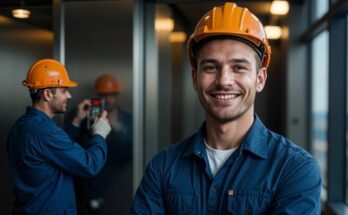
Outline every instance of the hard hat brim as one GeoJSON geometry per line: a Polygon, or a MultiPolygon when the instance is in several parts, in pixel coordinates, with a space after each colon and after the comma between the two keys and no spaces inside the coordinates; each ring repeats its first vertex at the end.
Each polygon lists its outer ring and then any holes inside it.
{"type": "Polygon", "coordinates": [[[36,86],[38,85],[27,84],[25,80],[22,83],[22,85],[27,87],[31,89],[40,89],[54,87],[62,87],[73,88],[78,86],[78,83],[77,83],[73,81],[69,81],[68,83],[62,84],[56,84],[44,85],[36,86]]]}
{"type": "Polygon", "coordinates": [[[66,86],[66,87],[73,88],[78,86],[78,83],[73,81],[69,81],[69,82],[66,86]]]}

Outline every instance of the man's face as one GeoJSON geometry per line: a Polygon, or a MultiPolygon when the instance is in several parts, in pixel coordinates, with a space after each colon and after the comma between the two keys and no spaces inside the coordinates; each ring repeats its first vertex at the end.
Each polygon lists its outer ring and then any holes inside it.
{"type": "Polygon", "coordinates": [[[112,110],[115,108],[116,108],[117,104],[117,94],[115,93],[109,93],[107,94],[100,94],[99,97],[104,99],[105,103],[105,109],[110,112],[112,110]]]}
{"type": "Polygon", "coordinates": [[[253,106],[256,93],[263,89],[267,77],[266,68],[256,69],[256,52],[249,46],[241,42],[230,39],[224,39],[222,40],[214,40],[209,42],[202,47],[198,54],[197,61],[197,68],[192,70],[192,75],[193,85],[198,95],[200,101],[206,112],[206,116],[214,119],[219,122],[225,123],[237,119],[245,114],[253,114],[253,106]]]}
{"type": "Polygon", "coordinates": [[[56,88],[55,94],[53,91],[52,93],[53,95],[50,106],[53,113],[62,113],[66,112],[67,108],[68,102],[72,97],[68,90],[68,88],[56,88]]]}

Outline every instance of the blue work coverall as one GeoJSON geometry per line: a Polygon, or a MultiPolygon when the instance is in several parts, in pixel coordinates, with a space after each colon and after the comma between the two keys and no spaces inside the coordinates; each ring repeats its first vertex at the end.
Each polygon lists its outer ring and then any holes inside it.
{"type": "Polygon", "coordinates": [[[73,179],[73,175],[83,176],[84,177],[95,176],[103,166],[106,160],[107,152],[107,147],[104,138],[99,135],[94,135],[90,142],[89,147],[85,149],[71,139],[68,135],[55,121],[39,110],[32,107],[27,107],[26,113],[17,120],[11,130],[8,136],[7,143],[8,156],[10,167],[11,176],[13,181],[15,194],[15,200],[13,210],[13,214],[41,214],[50,215],[77,214],[75,202],[73,179]]]}
{"type": "Polygon", "coordinates": [[[308,153],[280,135],[276,134],[265,128],[259,118],[255,115],[254,123],[245,136],[237,150],[233,153],[213,178],[211,173],[204,143],[204,136],[205,124],[197,133],[185,140],[172,146],[156,155],[148,165],[144,176],[134,198],[131,214],[147,215],[162,214],[185,214],[206,215],[233,214],[237,215],[252,214],[260,215],[265,214],[320,215],[320,199],[321,179],[319,166],[316,160],[308,153]]]}

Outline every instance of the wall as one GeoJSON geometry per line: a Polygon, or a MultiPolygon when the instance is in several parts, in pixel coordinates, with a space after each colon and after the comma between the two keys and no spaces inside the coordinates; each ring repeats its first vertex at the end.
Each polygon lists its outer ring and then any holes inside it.
{"type": "Polygon", "coordinates": [[[306,46],[303,45],[300,40],[300,36],[304,33],[308,24],[306,19],[307,5],[292,5],[289,15],[289,29],[291,29],[290,33],[288,54],[289,56],[287,66],[288,73],[287,76],[287,84],[288,88],[287,97],[287,136],[302,147],[308,148],[308,129],[306,111],[307,113],[308,97],[308,92],[307,87],[308,83],[307,76],[308,76],[307,69],[308,68],[307,61],[307,56],[308,54],[306,46]],[[301,19],[297,18],[301,16],[301,19]]]}
{"type": "Polygon", "coordinates": [[[119,97],[119,102],[127,111],[132,111],[132,48],[132,1],[89,1],[87,2],[66,2],[65,5],[65,53],[66,65],[71,75],[71,78],[79,83],[79,87],[72,90],[73,94],[73,103],[75,104],[83,98],[94,96],[93,87],[95,78],[104,73],[108,73],[117,77],[122,82],[123,90],[119,97]]]}
{"type": "Polygon", "coordinates": [[[258,93],[256,97],[255,106],[255,111],[259,116],[262,120],[265,125],[271,130],[280,134],[285,135],[285,127],[286,93],[286,77],[287,73],[286,68],[286,45],[287,41],[280,39],[278,40],[271,40],[270,43],[272,49],[271,60],[270,64],[267,70],[268,74],[265,87],[262,92],[258,93]]]}
{"type": "MultiPolygon", "coordinates": [[[[133,90],[133,72],[133,5],[132,1],[124,1],[87,1],[65,2],[65,62],[72,79],[78,82],[79,86],[71,90],[73,98],[71,108],[84,98],[89,98],[97,96],[93,90],[94,82],[97,77],[105,72],[118,78],[122,85],[122,90],[118,98],[118,105],[129,112],[132,112],[133,90]]],[[[130,164],[115,169],[112,173],[108,172],[108,177],[112,177],[112,184],[108,184],[108,193],[105,194],[104,205],[101,214],[128,214],[130,208],[132,197],[132,167],[130,164]]]]}
{"type": "Polygon", "coordinates": [[[0,85],[2,90],[0,92],[1,105],[0,124],[0,170],[1,174],[0,185],[0,208],[1,214],[10,214],[11,209],[14,196],[10,179],[7,159],[6,146],[6,138],[10,128],[17,118],[24,113],[26,106],[31,105],[31,102],[27,88],[23,87],[21,83],[26,77],[27,70],[34,61],[41,58],[48,58],[52,57],[53,36],[52,32],[47,30],[38,28],[6,17],[0,16],[0,76],[0,85]]]}

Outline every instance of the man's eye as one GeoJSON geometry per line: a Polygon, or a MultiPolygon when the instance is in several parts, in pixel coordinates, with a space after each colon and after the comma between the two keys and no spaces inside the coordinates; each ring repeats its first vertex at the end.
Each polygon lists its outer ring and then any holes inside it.
{"type": "Polygon", "coordinates": [[[236,65],[235,68],[236,71],[241,71],[241,72],[246,70],[249,69],[245,66],[240,65],[236,65]]]}
{"type": "Polygon", "coordinates": [[[208,72],[216,72],[217,71],[217,67],[215,66],[203,66],[203,71],[208,72]]]}

